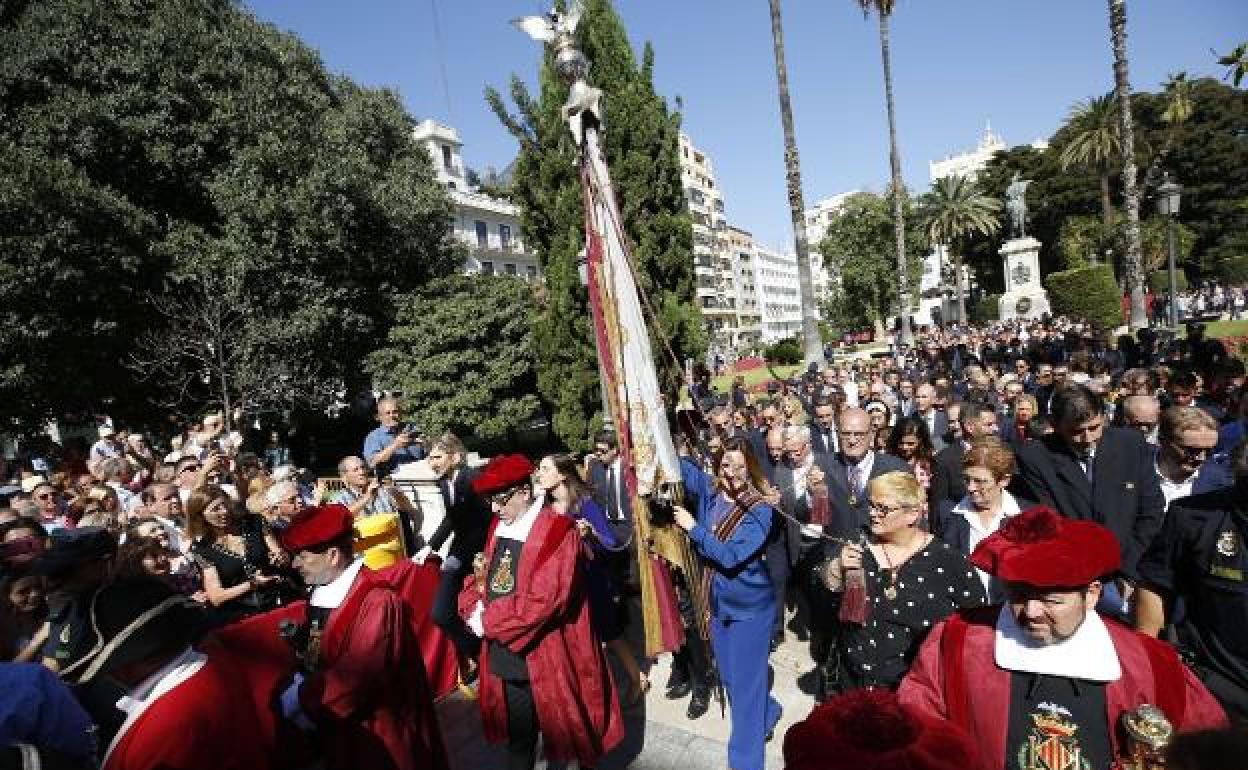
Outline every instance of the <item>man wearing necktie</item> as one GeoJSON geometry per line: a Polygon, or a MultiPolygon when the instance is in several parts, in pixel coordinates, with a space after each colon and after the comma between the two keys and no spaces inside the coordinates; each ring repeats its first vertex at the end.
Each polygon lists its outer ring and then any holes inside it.
{"type": "Polygon", "coordinates": [[[1052,402],[1053,433],[1025,444],[1018,449],[1019,472],[1015,477],[1016,493],[1052,507],[1068,518],[1091,520],[1108,527],[1118,539],[1123,555],[1122,573],[1129,582],[1135,578],[1137,563],[1161,526],[1165,504],[1154,466],[1154,452],[1141,433],[1132,429],[1108,426],[1102,398],[1083,385],[1070,384],[1055,392],[1052,402]]]}
{"type": "Polygon", "coordinates": [[[427,463],[436,476],[443,497],[445,516],[429,540],[429,552],[439,552],[447,539],[453,536],[446,558],[442,563],[439,585],[431,608],[431,617],[454,643],[460,656],[461,672],[467,674],[476,669],[473,663],[479,654],[480,640],[465,624],[458,611],[458,597],[465,577],[471,573],[474,557],[483,550],[491,516],[488,506],[472,489],[472,481],[477,475],[477,471],[466,466],[466,449],[456,436],[446,432],[431,444],[427,463]]]}

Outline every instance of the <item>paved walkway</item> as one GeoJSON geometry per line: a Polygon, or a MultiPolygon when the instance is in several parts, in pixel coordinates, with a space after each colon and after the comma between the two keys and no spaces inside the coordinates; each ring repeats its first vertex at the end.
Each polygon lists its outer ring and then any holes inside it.
{"type": "MultiPolygon", "coordinates": [[[[685,716],[688,700],[668,701],[663,694],[670,669],[670,656],[663,656],[650,672],[653,688],[647,697],[633,707],[623,709],[627,733],[625,741],[599,765],[600,770],[720,770],[726,767],[726,746],[730,725],[728,716],[721,717],[719,704],[713,702],[710,711],[698,720],[688,720],[685,716]]],[[[455,693],[437,705],[451,760],[452,770],[489,770],[505,767],[505,754],[499,748],[487,745],[482,738],[478,703],[455,693]]],[[[790,633],[787,642],[769,657],[774,673],[773,694],[785,709],[774,740],[768,746],[766,766],[778,770],[783,767],[781,750],[783,737],[789,726],[807,716],[814,704],[813,698],[797,689],[796,679],[812,667],[806,644],[796,641],[790,633]]],[[[623,681],[618,665],[614,665],[618,681],[623,681]]],[[[539,769],[547,766],[539,762],[539,769]]]]}

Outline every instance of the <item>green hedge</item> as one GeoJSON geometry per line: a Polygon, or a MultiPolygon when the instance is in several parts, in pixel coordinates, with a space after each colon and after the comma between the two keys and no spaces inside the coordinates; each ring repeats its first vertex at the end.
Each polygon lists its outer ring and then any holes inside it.
{"type": "Polygon", "coordinates": [[[1241,285],[1248,282],[1248,257],[1233,257],[1222,260],[1216,266],[1217,273],[1223,282],[1235,285],[1241,285]]]}
{"type": "Polygon", "coordinates": [[[974,323],[981,324],[999,320],[1000,299],[1001,295],[989,293],[982,296],[979,301],[968,308],[969,319],[974,323]]]}
{"type": "MultiPolygon", "coordinates": [[[[1159,268],[1150,275],[1148,281],[1149,288],[1156,294],[1161,294],[1168,293],[1169,289],[1169,276],[1168,269],[1164,268],[1159,268]]],[[[1176,272],[1176,291],[1182,292],[1188,288],[1188,282],[1185,274],[1180,268],[1176,272]]]]}
{"type": "Polygon", "coordinates": [[[800,364],[803,359],[803,350],[796,336],[782,339],[764,349],[764,357],[769,362],[777,364],[800,364]]]}
{"type": "Polygon", "coordinates": [[[1102,327],[1111,329],[1123,324],[1122,301],[1118,286],[1114,278],[1112,267],[1107,264],[1094,267],[1086,267],[1051,273],[1045,280],[1053,313],[1089,321],[1102,327]]]}

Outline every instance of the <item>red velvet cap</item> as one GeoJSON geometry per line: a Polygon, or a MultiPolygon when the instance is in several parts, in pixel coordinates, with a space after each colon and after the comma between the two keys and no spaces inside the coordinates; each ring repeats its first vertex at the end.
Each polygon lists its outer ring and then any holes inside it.
{"type": "Polygon", "coordinates": [[[281,545],[291,554],[325,545],[343,537],[353,529],[354,517],[348,508],[341,504],[329,504],[305,508],[294,517],[289,525],[280,535],[281,545]]]}
{"type": "Polygon", "coordinates": [[[535,468],[529,459],[520,453],[511,455],[500,455],[491,459],[481,472],[472,482],[473,491],[483,497],[495,494],[529,482],[535,468]]]}
{"type": "Polygon", "coordinates": [[[1102,525],[1089,521],[1067,519],[1048,507],[1036,507],[1007,519],[997,531],[980,542],[971,557],[971,564],[1006,581],[1022,583],[1043,588],[1062,588],[1083,586],[1117,571],[1121,564],[1120,546],[1114,534],[1102,525]]]}
{"type": "Polygon", "coordinates": [[[852,768],[856,770],[964,770],[978,765],[976,749],[962,730],[953,723],[899,702],[894,692],[876,689],[850,691],[816,707],[806,719],[792,726],[785,735],[783,750],[786,770],[825,770],[829,768],[852,768]]]}

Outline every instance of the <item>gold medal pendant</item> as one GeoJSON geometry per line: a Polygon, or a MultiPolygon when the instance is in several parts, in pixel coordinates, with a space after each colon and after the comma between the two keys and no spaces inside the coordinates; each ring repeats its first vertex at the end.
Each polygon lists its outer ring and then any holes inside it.
{"type": "Polygon", "coordinates": [[[893,586],[890,585],[884,589],[883,593],[886,598],[891,601],[896,599],[898,595],[897,589],[893,586]]]}

